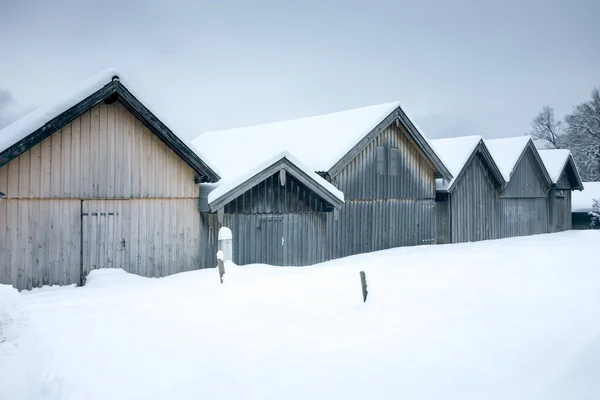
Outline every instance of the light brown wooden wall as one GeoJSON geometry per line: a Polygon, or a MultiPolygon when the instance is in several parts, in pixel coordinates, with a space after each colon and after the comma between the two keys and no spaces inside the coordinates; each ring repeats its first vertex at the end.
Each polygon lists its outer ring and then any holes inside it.
{"type": "Polygon", "coordinates": [[[117,101],[111,105],[98,105],[0,169],[0,190],[8,195],[0,204],[0,283],[11,284],[20,290],[45,285],[80,284],[82,261],[85,276],[91,269],[113,267],[144,276],[157,277],[200,268],[200,219],[197,202],[199,187],[194,181],[195,172],[117,101]]]}
{"type": "Polygon", "coordinates": [[[199,188],[194,182],[195,172],[157,137],[119,103],[115,101],[112,105],[99,104],[15,159],[0,168],[0,191],[5,193],[8,198],[75,198],[79,199],[98,198],[188,198],[197,197],[199,188]]]}

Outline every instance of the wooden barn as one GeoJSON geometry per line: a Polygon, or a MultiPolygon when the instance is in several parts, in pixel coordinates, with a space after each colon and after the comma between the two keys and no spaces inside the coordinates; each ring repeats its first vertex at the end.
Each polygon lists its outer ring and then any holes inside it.
{"type": "Polygon", "coordinates": [[[336,212],[344,205],[344,195],[320,176],[306,167],[288,152],[284,152],[237,177],[223,182],[218,185],[203,185],[200,206],[202,213],[202,244],[207,246],[206,250],[201,252],[207,256],[203,261],[208,265],[214,265],[214,260],[217,249],[217,236],[220,226],[231,227],[234,239],[233,259],[241,265],[258,262],[274,265],[304,265],[316,263],[325,260],[325,248],[324,244],[327,240],[327,215],[336,212]]]}
{"type": "Polygon", "coordinates": [[[552,182],[551,189],[548,194],[549,232],[558,232],[572,229],[571,207],[572,193],[573,190],[583,190],[583,185],[579,173],[572,156],[569,150],[563,149],[553,149],[551,150],[539,150],[540,156],[551,178],[552,182]]]}
{"type": "Polygon", "coordinates": [[[438,179],[436,183],[437,244],[467,242],[499,238],[500,233],[499,226],[499,197],[506,182],[483,140],[481,136],[466,136],[455,138],[432,140],[430,142],[454,177],[452,180],[438,179]]]}
{"type": "Polygon", "coordinates": [[[98,268],[120,268],[143,276],[158,277],[201,267],[200,222],[198,207],[199,186],[201,182],[215,182],[220,178],[182,138],[172,131],[131,92],[131,87],[125,84],[116,71],[107,71],[96,76],[53,104],[39,109],[0,131],[0,191],[7,195],[0,203],[0,283],[9,284],[21,289],[57,284],[82,284],[88,271],[98,268]]]}
{"type": "Polygon", "coordinates": [[[548,196],[552,183],[551,179],[530,137],[524,136],[519,137],[485,140],[485,143],[507,183],[499,195],[497,210],[496,238],[501,238],[545,233],[549,232],[549,217],[548,196]]]}
{"type": "MultiPolygon", "coordinates": [[[[205,151],[211,165],[217,166],[225,181],[229,181],[282,152],[289,151],[308,170],[316,173],[344,194],[344,204],[338,204],[312,189],[312,193],[291,179],[289,184],[277,189],[281,198],[290,197],[290,190],[297,197],[310,199],[315,204],[307,209],[307,200],[291,203],[284,207],[261,207],[253,201],[265,191],[277,185],[275,176],[266,181],[252,180],[254,188],[245,187],[234,192],[233,196],[237,196],[236,205],[213,204],[224,216],[220,224],[232,228],[237,256],[234,261],[241,264],[258,262],[279,265],[304,265],[355,254],[394,247],[435,243],[435,179],[440,178],[451,180],[452,176],[412,121],[397,103],[379,105],[313,117],[243,128],[204,133],[194,140],[194,144],[205,151]],[[269,251],[252,251],[257,246],[265,249],[286,246],[295,249],[293,258],[269,255],[269,251]],[[272,226],[272,231],[286,232],[282,235],[264,234],[265,226],[272,226]],[[318,217],[299,216],[303,213],[320,213],[318,217]]],[[[210,215],[216,211],[210,206],[210,211],[203,215],[203,229],[213,238],[218,227],[210,215]]]]}

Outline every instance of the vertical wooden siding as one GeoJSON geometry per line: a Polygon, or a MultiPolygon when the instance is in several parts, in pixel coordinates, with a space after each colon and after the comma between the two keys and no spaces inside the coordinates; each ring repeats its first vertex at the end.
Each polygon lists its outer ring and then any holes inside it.
{"type": "Polygon", "coordinates": [[[119,103],[115,101],[112,105],[99,104],[15,159],[0,168],[0,190],[10,198],[75,198],[79,199],[98,198],[190,198],[197,197],[199,188],[194,182],[195,172],[157,137],[119,103]]]}
{"type": "Polygon", "coordinates": [[[452,240],[453,243],[467,242],[499,238],[497,218],[498,194],[493,182],[491,172],[481,157],[478,152],[468,164],[450,196],[452,240]]]}
{"type": "Polygon", "coordinates": [[[83,262],[84,276],[92,270],[100,268],[121,268],[128,272],[149,277],[160,277],[200,268],[200,223],[194,199],[133,199],[129,200],[83,200],[83,262]]]}
{"type": "Polygon", "coordinates": [[[536,150],[528,148],[513,172],[507,185],[501,194],[501,198],[535,198],[546,197],[548,192],[549,188],[542,178],[540,173],[535,164],[532,152],[536,150]]]}
{"type": "Polygon", "coordinates": [[[335,258],[394,247],[435,243],[436,216],[435,211],[435,181],[433,168],[406,133],[396,126],[392,125],[375,138],[361,153],[332,180],[333,184],[345,193],[345,202],[336,220],[333,214],[327,216],[328,222],[328,258],[335,258]],[[378,159],[378,154],[385,154],[385,160],[378,159]]]}
{"type": "MultiPolygon", "coordinates": [[[[307,265],[349,255],[394,247],[435,243],[436,228],[434,171],[407,134],[394,126],[390,126],[374,139],[355,159],[334,178],[332,183],[344,192],[346,201],[338,213],[324,212],[324,203],[289,176],[285,187],[280,186],[275,175],[225,206],[223,225],[232,229],[234,241],[234,261],[240,264],[255,263],[267,263],[275,265],[307,265]]],[[[216,215],[202,212],[202,244],[206,250],[201,250],[204,266],[215,266],[216,238],[219,227],[216,215]]]]}
{"type": "Polygon", "coordinates": [[[572,229],[571,204],[571,190],[551,189],[548,196],[549,218],[549,232],[558,232],[572,229]]]}
{"type": "Polygon", "coordinates": [[[202,265],[206,267],[216,266],[217,239],[218,231],[221,226],[228,226],[232,231],[234,240],[233,253],[233,261],[240,265],[255,263],[296,266],[313,264],[325,260],[326,220],[325,203],[288,173],[285,186],[280,185],[278,174],[274,174],[225,206],[223,224],[219,224],[216,213],[202,213],[201,220],[202,265]]]}
{"type": "Polygon", "coordinates": [[[87,246],[86,255],[96,254],[99,260],[93,267],[121,267],[127,271],[147,276],[160,276],[200,267],[200,220],[197,206],[199,187],[194,181],[195,172],[118,102],[110,105],[99,104],[14,160],[0,168],[0,190],[8,196],[0,202],[0,283],[11,284],[21,290],[48,284],[79,284],[82,246],[87,246]],[[123,220],[114,216],[93,220],[87,216],[82,227],[81,206],[95,206],[110,210],[118,205],[123,220]],[[123,238],[127,243],[125,252],[117,251],[123,238]]]}

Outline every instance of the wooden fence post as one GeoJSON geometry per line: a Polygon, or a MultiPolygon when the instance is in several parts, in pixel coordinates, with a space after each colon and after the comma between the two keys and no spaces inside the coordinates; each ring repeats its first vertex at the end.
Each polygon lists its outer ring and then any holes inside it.
{"type": "Polygon", "coordinates": [[[221,285],[223,282],[223,277],[225,273],[224,262],[223,257],[223,253],[220,249],[217,253],[217,264],[219,272],[220,280],[221,285]]]}
{"type": "Polygon", "coordinates": [[[367,297],[368,293],[367,288],[366,276],[364,271],[360,271],[361,286],[362,288],[363,302],[366,302],[367,297]]]}

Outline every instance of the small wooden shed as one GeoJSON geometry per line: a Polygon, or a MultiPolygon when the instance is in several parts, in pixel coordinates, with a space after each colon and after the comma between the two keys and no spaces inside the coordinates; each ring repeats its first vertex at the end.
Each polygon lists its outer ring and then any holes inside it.
{"type": "Polygon", "coordinates": [[[500,238],[538,234],[549,232],[548,194],[551,188],[552,181],[530,137],[526,136],[486,140],[484,141],[507,183],[499,195],[498,210],[497,237],[500,238]]]}
{"type": "Polygon", "coordinates": [[[338,211],[344,204],[343,194],[329,183],[305,166],[288,152],[284,152],[233,179],[226,180],[217,185],[203,185],[200,202],[202,239],[202,244],[207,248],[201,252],[206,256],[204,262],[209,266],[215,265],[215,257],[218,231],[221,226],[228,226],[233,232],[233,261],[240,265],[255,263],[296,266],[314,264],[325,260],[325,245],[327,238],[327,215],[338,211]]]}
{"type": "MultiPolygon", "coordinates": [[[[201,134],[193,143],[205,150],[211,164],[217,166],[225,181],[242,173],[284,151],[289,151],[309,170],[317,173],[344,194],[345,201],[338,212],[325,212],[325,227],[320,225],[317,229],[326,232],[326,238],[305,242],[319,257],[305,254],[293,261],[277,259],[274,263],[299,265],[394,247],[435,243],[435,178],[452,179],[451,174],[424,137],[398,103],[389,103],[380,105],[294,120],[201,134]]],[[[252,248],[262,229],[255,225],[233,236],[243,248],[252,248]]],[[[288,229],[301,229],[293,218],[296,209],[284,209],[288,219],[288,229]]],[[[263,246],[280,246],[285,237],[279,237],[263,246]]],[[[245,258],[247,262],[264,262],[256,258],[245,258]]]]}
{"type": "Polygon", "coordinates": [[[450,170],[454,178],[449,181],[444,179],[438,179],[436,183],[437,244],[467,242],[499,238],[499,223],[498,206],[500,194],[506,183],[503,176],[486,146],[481,136],[467,136],[455,138],[434,140],[430,141],[433,147],[450,170]]]}
{"type": "Polygon", "coordinates": [[[583,185],[579,173],[572,156],[569,150],[563,149],[549,149],[547,150],[539,150],[540,156],[551,178],[552,182],[551,189],[548,194],[549,232],[558,232],[572,229],[571,207],[572,191],[577,190],[583,190],[583,185]]]}
{"type": "Polygon", "coordinates": [[[131,88],[115,70],[99,74],[48,106],[43,107],[0,131],[0,191],[7,195],[0,203],[0,282],[21,289],[57,284],[82,284],[90,270],[98,268],[122,268],[129,272],[151,277],[158,277],[201,267],[200,222],[197,202],[200,182],[215,182],[220,178],[184,140],[173,132],[131,92],[131,88]]]}

